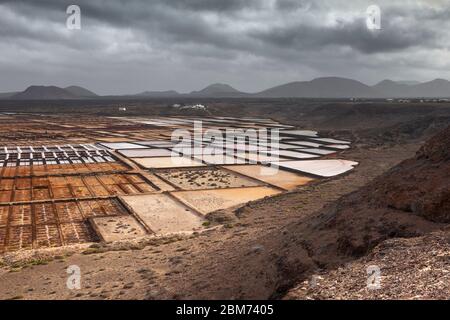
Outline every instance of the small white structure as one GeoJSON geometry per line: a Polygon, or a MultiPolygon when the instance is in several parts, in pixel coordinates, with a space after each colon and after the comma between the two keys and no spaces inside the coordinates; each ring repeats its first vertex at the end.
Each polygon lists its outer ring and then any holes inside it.
{"type": "Polygon", "coordinates": [[[187,105],[173,104],[172,107],[177,108],[181,110],[191,109],[196,110],[207,110],[207,107],[205,105],[199,104],[191,105],[187,105]]]}

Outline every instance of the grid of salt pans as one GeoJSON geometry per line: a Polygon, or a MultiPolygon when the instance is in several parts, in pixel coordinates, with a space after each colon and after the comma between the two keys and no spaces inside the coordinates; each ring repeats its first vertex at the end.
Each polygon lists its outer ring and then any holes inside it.
{"type": "Polygon", "coordinates": [[[93,145],[72,145],[67,145],[43,146],[38,147],[26,146],[20,146],[10,147],[6,146],[0,148],[0,167],[4,166],[6,167],[21,166],[63,164],[103,163],[116,161],[108,151],[97,146],[93,145]]]}

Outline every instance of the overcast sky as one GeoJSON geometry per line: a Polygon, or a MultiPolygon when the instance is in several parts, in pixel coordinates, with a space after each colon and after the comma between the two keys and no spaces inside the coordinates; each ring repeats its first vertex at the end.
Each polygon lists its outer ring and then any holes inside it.
{"type": "Polygon", "coordinates": [[[278,84],[330,75],[353,78],[371,85],[383,79],[428,81],[437,78],[450,78],[450,0],[390,0],[384,1],[344,0],[70,0],[0,1],[0,92],[22,90],[33,84],[66,86],[74,84],[84,86],[100,94],[136,93],[141,91],[174,89],[183,92],[200,89],[214,82],[227,83],[243,91],[255,92],[278,84]],[[81,7],[81,30],[68,30],[66,26],[66,7],[75,3],[81,7]],[[369,30],[366,25],[366,8],[373,4],[379,5],[382,13],[381,30],[369,30]]]}

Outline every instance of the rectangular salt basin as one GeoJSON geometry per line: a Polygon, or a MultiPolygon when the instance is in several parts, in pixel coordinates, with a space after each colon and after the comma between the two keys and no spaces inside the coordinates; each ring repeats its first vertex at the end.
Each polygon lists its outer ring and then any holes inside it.
{"type": "Polygon", "coordinates": [[[298,145],[294,145],[285,143],[274,143],[276,142],[268,144],[268,149],[269,147],[273,149],[275,148],[282,149],[297,149],[302,147],[298,145]]]}
{"type": "Polygon", "coordinates": [[[302,148],[299,146],[286,144],[284,143],[279,143],[278,141],[270,142],[266,141],[263,143],[234,143],[227,141],[228,142],[222,144],[218,143],[214,145],[219,146],[217,147],[222,146],[228,149],[233,149],[247,151],[266,151],[269,149],[295,149],[302,148]]]}
{"type": "Polygon", "coordinates": [[[140,123],[145,124],[161,127],[173,127],[173,125],[168,124],[164,122],[150,121],[140,121],[140,123]]]}
{"type": "Polygon", "coordinates": [[[150,229],[157,234],[165,234],[196,231],[202,228],[203,219],[194,212],[169,196],[164,194],[156,194],[152,195],[132,196],[126,196],[120,197],[124,202],[150,229]]]}
{"type": "Polygon", "coordinates": [[[160,148],[165,149],[174,147],[178,144],[172,143],[166,143],[168,144],[152,145],[148,147],[155,148],[160,148]]]}
{"type": "Polygon", "coordinates": [[[184,145],[186,146],[178,146],[172,149],[173,152],[180,153],[187,156],[198,155],[214,155],[223,154],[226,152],[221,148],[215,148],[210,146],[206,147],[198,146],[193,147],[184,145]]]}
{"type": "Polygon", "coordinates": [[[148,148],[145,146],[143,146],[132,143],[125,142],[121,143],[103,143],[105,142],[99,144],[110,149],[117,150],[125,149],[129,149],[148,148]]]}
{"type": "Polygon", "coordinates": [[[249,163],[255,163],[253,164],[260,163],[265,163],[283,161],[289,160],[291,159],[281,157],[274,155],[270,156],[266,154],[248,153],[237,153],[236,156],[242,159],[246,159],[249,163]]]}
{"type": "Polygon", "coordinates": [[[241,159],[235,159],[233,156],[218,154],[214,155],[208,155],[194,156],[194,160],[195,159],[199,161],[203,161],[208,164],[222,165],[225,164],[232,164],[245,163],[245,160],[241,159]]]}
{"type": "Polygon", "coordinates": [[[96,232],[103,241],[108,242],[117,241],[127,239],[134,239],[140,237],[145,236],[147,233],[143,226],[132,216],[125,215],[123,216],[101,217],[94,217],[90,219],[90,222],[96,232]]]}
{"type": "Polygon", "coordinates": [[[280,135],[288,135],[299,136],[316,137],[318,133],[317,131],[307,130],[280,130],[280,135]]]}
{"type": "Polygon", "coordinates": [[[349,144],[352,142],[347,141],[334,139],[330,138],[313,138],[312,140],[328,143],[333,144],[349,144]]]}
{"type": "Polygon", "coordinates": [[[186,191],[172,192],[173,195],[183,202],[189,205],[189,206],[206,215],[211,212],[221,209],[225,209],[269,196],[271,196],[281,193],[277,190],[269,187],[250,187],[246,188],[234,188],[196,191],[186,191]]]}
{"type": "Polygon", "coordinates": [[[283,157],[293,158],[298,159],[309,159],[318,158],[319,156],[306,153],[298,152],[287,150],[273,150],[269,152],[272,155],[277,155],[283,157]]]}
{"type": "Polygon", "coordinates": [[[336,153],[336,151],[330,150],[321,149],[311,148],[303,148],[305,149],[300,149],[301,151],[310,153],[320,155],[327,155],[331,154],[336,153]]]}
{"type": "Polygon", "coordinates": [[[285,141],[284,139],[284,143],[296,146],[310,147],[317,148],[322,146],[322,144],[306,141],[285,141]]]}
{"type": "Polygon", "coordinates": [[[312,174],[313,175],[324,177],[332,177],[349,171],[355,168],[353,167],[359,164],[357,162],[345,160],[306,160],[304,161],[289,161],[274,163],[273,164],[285,169],[312,174]]]}
{"type": "Polygon", "coordinates": [[[162,141],[158,143],[153,143],[139,142],[136,144],[143,145],[148,147],[157,148],[166,148],[173,147],[177,145],[177,142],[166,141],[162,141]]]}
{"type": "Polygon", "coordinates": [[[289,139],[293,139],[291,138],[282,137],[276,136],[272,136],[271,134],[267,134],[267,136],[254,136],[246,138],[245,136],[240,136],[236,137],[232,136],[227,136],[227,138],[222,140],[224,141],[228,141],[235,142],[233,141],[242,142],[248,142],[252,144],[266,144],[271,142],[269,141],[279,141],[289,139]]]}
{"type": "Polygon", "coordinates": [[[193,167],[206,166],[199,161],[194,160],[186,157],[178,156],[180,157],[162,157],[140,158],[133,158],[133,161],[145,168],[149,169],[152,168],[165,168],[188,167],[193,167]]]}
{"type": "Polygon", "coordinates": [[[228,142],[229,143],[220,144],[220,143],[211,145],[220,148],[224,147],[222,148],[229,150],[252,151],[255,152],[259,150],[267,150],[267,147],[259,146],[252,144],[239,143],[237,144],[230,143],[228,142]]]}
{"type": "Polygon", "coordinates": [[[203,168],[171,169],[158,171],[157,175],[161,178],[180,188],[182,190],[193,190],[214,189],[244,187],[258,186],[262,185],[259,181],[255,181],[251,179],[228,170],[220,169],[216,167],[212,168],[203,168]]]}
{"type": "Polygon", "coordinates": [[[124,156],[130,158],[137,158],[156,157],[170,157],[172,154],[172,152],[166,149],[128,149],[126,150],[119,150],[118,152],[124,156]]]}
{"type": "Polygon", "coordinates": [[[342,150],[349,149],[350,147],[349,145],[341,144],[334,144],[332,145],[324,145],[324,147],[334,149],[342,150]]]}
{"type": "Polygon", "coordinates": [[[253,178],[286,190],[291,190],[296,188],[296,187],[304,185],[314,180],[313,178],[306,177],[301,175],[276,168],[272,168],[260,165],[238,165],[236,166],[225,166],[225,168],[230,170],[253,178]]]}

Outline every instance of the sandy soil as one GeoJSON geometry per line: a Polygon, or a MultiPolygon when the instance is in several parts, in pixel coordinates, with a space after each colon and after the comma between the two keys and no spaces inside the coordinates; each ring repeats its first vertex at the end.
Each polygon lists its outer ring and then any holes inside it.
{"type": "Polygon", "coordinates": [[[248,187],[246,188],[238,188],[218,189],[206,190],[182,191],[171,193],[177,198],[182,200],[186,204],[195,209],[199,212],[205,215],[222,209],[226,209],[252,201],[253,201],[267,197],[274,196],[282,191],[268,187],[248,187]]]}
{"type": "Polygon", "coordinates": [[[258,186],[257,182],[251,180],[223,170],[217,169],[206,169],[200,170],[181,170],[159,171],[157,174],[173,184],[179,187],[183,190],[210,189],[233,187],[243,187],[258,186]]]}
{"type": "Polygon", "coordinates": [[[168,195],[164,194],[151,194],[153,195],[135,196],[126,196],[122,197],[125,204],[138,215],[144,224],[153,232],[157,234],[164,234],[203,229],[202,224],[204,222],[202,218],[194,212],[168,195]],[[155,208],[159,209],[155,213],[155,208]]]}
{"type": "Polygon", "coordinates": [[[225,168],[253,178],[257,179],[286,190],[292,190],[299,186],[309,183],[315,179],[309,177],[301,176],[300,174],[288,172],[289,171],[278,170],[278,168],[272,168],[264,166],[258,165],[254,165],[250,166],[246,165],[237,165],[233,166],[226,166],[225,168]]]}

